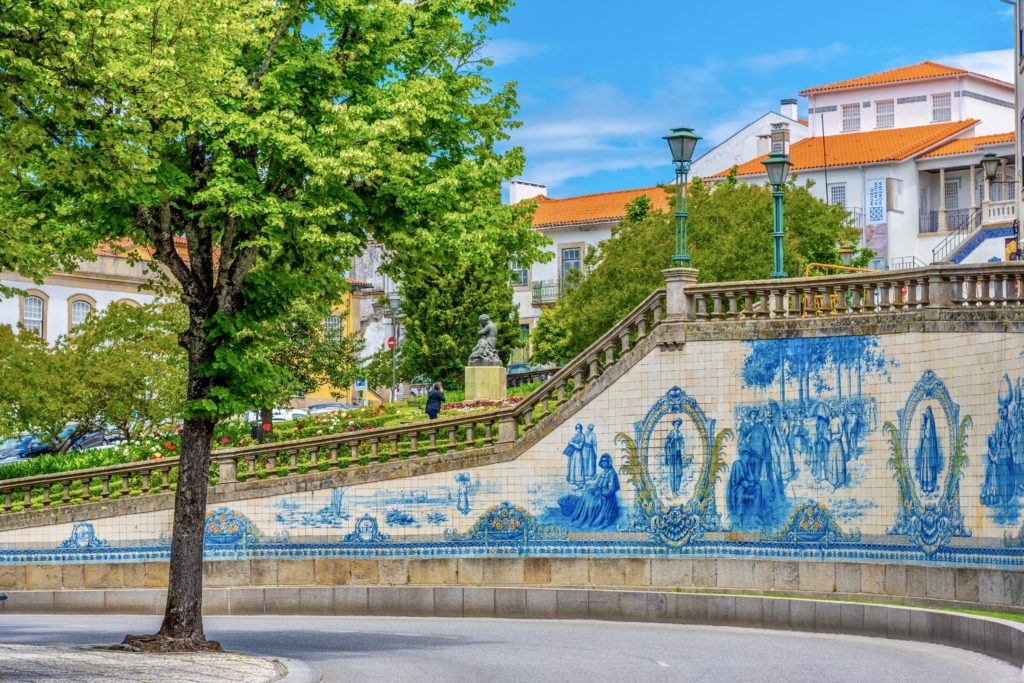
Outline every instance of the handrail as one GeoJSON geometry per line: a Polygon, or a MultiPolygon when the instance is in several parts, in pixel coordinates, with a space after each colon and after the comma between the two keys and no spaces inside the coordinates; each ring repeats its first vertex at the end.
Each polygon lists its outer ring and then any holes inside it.
{"type": "MultiPolygon", "coordinates": [[[[565,402],[589,389],[666,318],[667,291],[660,288],[561,369],[553,369],[545,382],[516,405],[489,412],[458,415],[437,420],[214,451],[211,460],[219,466],[219,484],[229,484],[255,476],[284,477],[318,469],[333,469],[419,455],[491,449],[513,442],[565,402]]],[[[697,323],[731,319],[873,314],[934,308],[1024,307],[1024,262],[961,265],[939,264],[905,270],[844,274],[831,276],[688,285],[682,290],[693,318],[672,318],[697,323]]],[[[160,459],[0,481],[0,515],[37,507],[54,507],[84,501],[172,490],[171,472],[179,463],[178,456],[160,459]],[[120,489],[112,492],[110,483],[120,477],[120,489]],[[71,496],[71,488],[84,488],[85,492],[71,496]]]]}
{"type": "Polygon", "coordinates": [[[932,250],[933,262],[944,262],[950,254],[954,252],[968,234],[982,225],[983,221],[982,209],[978,208],[965,214],[967,220],[960,221],[959,224],[949,229],[949,234],[932,250]]]}

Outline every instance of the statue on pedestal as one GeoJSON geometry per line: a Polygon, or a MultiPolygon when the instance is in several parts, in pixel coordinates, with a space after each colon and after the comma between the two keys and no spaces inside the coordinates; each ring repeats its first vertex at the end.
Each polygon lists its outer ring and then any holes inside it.
{"type": "Polygon", "coordinates": [[[497,341],[497,326],[490,320],[488,315],[484,314],[479,317],[479,338],[470,355],[468,365],[473,366],[501,366],[502,362],[498,354],[496,345],[497,341]]]}

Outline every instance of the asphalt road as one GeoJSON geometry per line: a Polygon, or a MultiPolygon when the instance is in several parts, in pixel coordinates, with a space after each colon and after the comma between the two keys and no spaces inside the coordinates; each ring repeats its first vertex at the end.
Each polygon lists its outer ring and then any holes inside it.
{"type": "MultiPolygon", "coordinates": [[[[1021,672],[1012,666],[975,653],[942,646],[880,639],[719,627],[604,622],[474,619],[307,617],[207,617],[206,633],[230,650],[301,659],[321,669],[324,682],[349,681],[483,682],[600,681],[741,681],[745,683],[768,681],[871,681],[1022,683],[1021,672]]],[[[0,615],[0,642],[36,644],[53,643],[100,644],[118,642],[125,633],[153,632],[160,619],[131,616],[68,616],[0,615]]]]}

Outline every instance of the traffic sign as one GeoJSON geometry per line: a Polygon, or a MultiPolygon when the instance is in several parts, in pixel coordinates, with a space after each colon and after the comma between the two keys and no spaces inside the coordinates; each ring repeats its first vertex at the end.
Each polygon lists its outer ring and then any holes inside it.
{"type": "Polygon", "coordinates": [[[388,349],[394,349],[396,345],[396,340],[394,336],[390,336],[387,341],[387,345],[388,349]]]}

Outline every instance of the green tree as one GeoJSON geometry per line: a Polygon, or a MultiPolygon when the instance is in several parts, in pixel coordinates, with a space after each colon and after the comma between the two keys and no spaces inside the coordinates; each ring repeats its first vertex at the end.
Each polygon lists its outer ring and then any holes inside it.
{"type": "Polygon", "coordinates": [[[347,266],[371,235],[392,255],[412,250],[428,258],[461,242],[473,258],[498,239],[477,239],[479,234],[523,229],[493,202],[499,183],[522,170],[521,152],[495,153],[495,144],[505,139],[516,105],[513,87],[491,88],[478,55],[490,25],[503,20],[511,0],[314,0],[310,2],[267,0],[42,0],[7,4],[0,16],[0,153],[6,173],[0,174],[0,267],[39,276],[59,264],[47,255],[58,254],[66,261],[86,257],[100,241],[128,240],[146,247],[177,288],[189,322],[178,338],[187,355],[186,413],[176,494],[166,611],[157,635],[127,637],[127,643],[151,649],[196,649],[218,647],[206,639],[201,618],[203,529],[213,429],[219,420],[252,406],[265,359],[247,353],[249,331],[278,324],[296,299],[339,302],[347,266]]]}
{"type": "Polygon", "coordinates": [[[185,325],[184,309],[172,304],[140,307],[115,302],[102,312],[91,315],[84,322],[51,346],[32,332],[13,333],[8,326],[0,326],[0,373],[5,379],[0,395],[10,418],[6,433],[29,432],[62,453],[84,434],[114,425],[129,441],[181,417],[184,406],[184,352],[177,343],[177,334],[185,325]]]}
{"type": "MultiPolygon", "coordinates": [[[[541,314],[533,336],[534,361],[564,363],[591,344],[656,289],[665,285],[661,271],[668,267],[675,248],[675,220],[672,212],[651,213],[632,208],[627,218],[601,246],[595,269],[552,308],[541,314]]],[[[773,269],[771,189],[766,185],[740,184],[733,174],[715,187],[696,179],[689,185],[689,249],[701,282],[719,282],[767,278],[773,269]]],[[[798,275],[807,263],[839,264],[838,244],[857,239],[844,210],[818,200],[794,179],[784,188],[785,236],[784,240],[785,268],[792,275],[798,275]]]]}
{"type": "Polygon", "coordinates": [[[331,387],[333,395],[338,399],[360,374],[356,356],[362,345],[361,341],[344,335],[341,329],[327,329],[325,320],[330,316],[341,318],[348,312],[338,311],[325,300],[313,301],[302,298],[292,303],[286,316],[241,332],[228,353],[243,355],[251,371],[239,379],[250,384],[237,383],[233,389],[236,393],[253,397],[251,407],[260,411],[262,424],[271,422],[273,407],[290,401],[290,397],[304,395],[322,387],[331,387]]]}
{"type": "Polygon", "coordinates": [[[427,263],[403,274],[400,285],[406,317],[403,321],[402,358],[407,380],[420,374],[453,387],[461,387],[464,382],[464,369],[470,354],[479,337],[479,316],[486,313],[498,327],[498,354],[506,364],[512,351],[520,342],[519,310],[513,300],[508,258],[497,257],[484,264],[472,261],[449,262],[449,268],[439,264],[427,263]]]}
{"type": "Polygon", "coordinates": [[[187,325],[186,311],[179,303],[153,304],[141,307],[115,301],[101,312],[89,316],[84,323],[76,327],[65,341],[58,344],[54,351],[68,353],[89,387],[85,403],[99,421],[114,425],[127,440],[134,440],[170,422],[177,423],[183,415],[185,399],[185,352],[177,343],[177,336],[187,325]]]}

